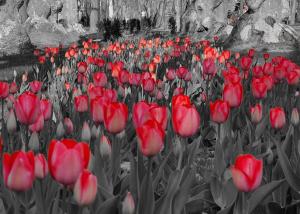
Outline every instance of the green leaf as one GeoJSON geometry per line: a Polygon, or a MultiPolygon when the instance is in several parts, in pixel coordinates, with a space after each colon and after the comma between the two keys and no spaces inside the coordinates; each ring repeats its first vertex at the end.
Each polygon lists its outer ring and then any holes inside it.
{"type": "Polygon", "coordinates": [[[249,200],[249,213],[251,213],[262,201],[282,184],[285,180],[283,179],[284,180],[274,181],[273,181],[260,187],[254,191],[251,195],[250,199],[249,200]]]}
{"type": "Polygon", "coordinates": [[[283,151],[279,142],[273,139],[273,142],[274,140],[276,144],[279,161],[284,174],[287,181],[293,189],[297,192],[299,192],[300,190],[300,179],[294,172],[290,162],[287,156],[284,151],[283,151]]]}

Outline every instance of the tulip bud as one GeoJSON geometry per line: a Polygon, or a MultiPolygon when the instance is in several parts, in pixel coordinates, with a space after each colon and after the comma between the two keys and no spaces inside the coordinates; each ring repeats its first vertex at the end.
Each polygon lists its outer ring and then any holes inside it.
{"type": "Polygon", "coordinates": [[[44,155],[42,154],[37,154],[35,157],[35,177],[41,179],[45,178],[45,177],[48,173],[48,164],[46,160],[44,155]]]}
{"type": "Polygon", "coordinates": [[[274,107],[276,108],[271,108],[270,111],[270,119],[271,127],[277,129],[281,129],[286,123],[286,119],[284,109],[281,107],[274,107]]]}
{"type": "Polygon", "coordinates": [[[267,162],[269,165],[273,163],[274,157],[273,151],[269,148],[268,147],[267,154],[268,154],[267,158],[267,162]]]}
{"type": "Polygon", "coordinates": [[[95,200],[97,192],[97,180],[96,176],[95,176],[88,171],[86,170],[84,170],[79,176],[75,184],[74,189],[74,196],[75,200],[78,204],[82,206],[84,205],[88,205],[92,203],[95,200]]]}
{"type": "Polygon", "coordinates": [[[11,109],[8,116],[7,123],[7,129],[10,134],[11,134],[15,132],[17,127],[16,118],[13,110],[11,109]]]}
{"type": "Polygon", "coordinates": [[[135,204],[131,193],[129,192],[128,192],[123,202],[122,203],[122,214],[134,214],[135,210],[135,204]]]}
{"type": "Polygon", "coordinates": [[[293,108],[291,116],[291,123],[295,126],[297,126],[299,123],[299,113],[297,108],[293,108]]]}
{"type": "Polygon", "coordinates": [[[91,136],[91,131],[89,126],[87,122],[85,121],[83,125],[81,136],[81,140],[86,142],[90,142],[91,136]]]}
{"type": "Polygon", "coordinates": [[[64,135],[65,133],[65,129],[63,123],[60,121],[57,127],[56,134],[57,139],[61,139],[64,135]]]}
{"type": "Polygon", "coordinates": [[[112,151],[111,144],[111,143],[107,137],[103,135],[100,140],[100,154],[102,158],[102,159],[107,160],[105,159],[110,159],[112,151]]]}
{"type": "Polygon", "coordinates": [[[37,132],[33,132],[31,135],[29,142],[29,146],[30,150],[37,151],[39,150],[39,140],[37,132]]]}
{"type": "Polygon", "coordinates": [[[256,104],[255,106],[251,107],[250,108],[251,121],[254,123],[256,123],[256,124],[260,122],[262,118],[262,105],[260,104],[256,104]]]}
{"type": "Polygon", "coordinates": [[[91,136],[93,139],[97,139],[100,134],[100,128],[98,127],[95,126],[97,125],[93,125],[91,132],[91,136]]]}
{"type": "Polygon", "coordinates": [[[65,130],[67,135],[70,135],[73,131],[74,129],[73,124],[70,118],[64,118],[64,124],[65,130]]]}

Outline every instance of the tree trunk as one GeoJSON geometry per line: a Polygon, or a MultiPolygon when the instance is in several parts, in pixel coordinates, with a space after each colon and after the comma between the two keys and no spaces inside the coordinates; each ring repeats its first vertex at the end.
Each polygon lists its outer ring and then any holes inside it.
{"type": "Polygon", "coordinates": [[[113,0],[107,0],[109,1],[109,5],[108,3],[109,7],[108,5],[109,14],[109,18],[112,19],[114,15],[114,9],[113,0]]]}
{"type": "Polygon", "coordinates": [[[297,4],[297,0],[291,0],[292,2],[291,6],[292,5],[291,9],[292,11],[291,10],[290,24],[293,25],[295,24],[296,14],[297,4]]]}
{"type": "Polygon", "coordinates": [[[93,33],[97,32],[98,15],[99,5],[99,0],[91,0],[91,5],[90,22],[90,32],[93,33]]]}
{"type": "Polygon", "coordinates": [[[182,10],[181,12],[182,8],[182,4],[181,0],[175,0],[175,4],[176,20],[175,18],[176,22],[176,32],[180,32],[181,28],[181,20],[182,10]]]}

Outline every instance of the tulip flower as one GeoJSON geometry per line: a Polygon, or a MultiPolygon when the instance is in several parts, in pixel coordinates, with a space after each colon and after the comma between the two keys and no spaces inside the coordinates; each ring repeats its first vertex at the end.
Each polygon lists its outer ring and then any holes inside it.
{"type": "Polygon", "coordinates": [[[299,76],[297,72],[296,71],[292,71],[287,73],[286,74],[286,79],[289,85],[297,85],[299,82],[299,76]]]}
{"type": "Polygon", "coordinates": [[[88,109],[88,96],[86,95],[79,95],[81,96],[76,96],[74,100],[75,108],[76,111],[79,112],[86,112],[88,109]]]}
{"type": "Polygon", "coordinates": [[[184,104],[182,105],[178,104],[172,107],[172,122],[175,133],[176,133],[183,137],[189,137],[195,134],[198,130],[200,126],[200,116],[197,110],[194,105],[188,104],[184,104]]]}
{"type": "Polygon", "coordinates": [[[166,106],[164,106],[152,105],[149,110],[149,112],[159,125],[165,130],[167,128],[168,116],[168,111],[166,106]]]}
{"type": "Polygon", "coordinates": [[[104,112],[103,116],[104,120],[104,125],[107,131],[112,132],[110,133],[116,134],[121,132],[125,129],[128,117],[128,109],[126,105],[127,104],[115,102],[109,102],[104,108],[104,112]]]}
{"type": "Polygon", "coordinates": [[[263,171],[263,161],[261,160],[256,159],[253,155],[249,154],[244,154],[246,155],[240,155],[236,158],[235,163],[231,168],[231,170],[233,181],[238,190],[242,192],[249,192],[254,190],[261,184],[263,171]]]}
{"type": "Polygon", "coordinates": [[[190,105],[192,104],[189,97],[185,95],[176,95],[178,96],[174,96],[172,99],[172,108],[178,105],[190,105]]]}
{"type": "Polygon", "coordinates": [[[243,56],[240,60],[240,66],[244,72],[245,71],[246,71],[250,69],[252,62],[252,58],[248,56],[243,56]]]}
{"type": "Polygon", "coordinates": [[[143,79],[142,82],[143,90],[147,92],[152,92],[154,90],[155,86],[155,82],[153,78],[149,78],[147,79],[143,79]]]}
{"type": "Polygon", "coordinates": [[[162,150],[164,142],[165,132],[155,120],[149,120],[146,122],[141,126],[136,129],[136,132],[138,140],[139,147],[143,155],[149,157],[155,156],[157,154],[162,150]]]}
{"type": "Polygon", "coordinates": [[[123,202],[122,203],[122,214],[134,214],[135,212],[135,205],[134,200],[131,193],[129,192],[128,192],[123,202]]]}
{"type": "Polygon", "coordinates": [[[52,177],[57,181],[62,184],[67,185],[73,185],[76,181],[78,177],[83,170],[88,167],[89,162],[90,158],[90,152],[88,144],[82,142],[78,143],[74,140],[70,139],[65,139],[60,141],[56,140],[52,140],[49,147],[48,154],[48,160],[49,170],[52,177]],[[72,167],[69,165],[72,164],[72,167]]]}
{"type": "Polygon", "coordinates": [[[73,190],[74,192],[74,198],[75,200],[80,206],[92,204],[95,199],[97,194],[98,183],[97,185],[97,177],[87,170],[84,170],[79,176],[76,182],[73,190]]]}
{"type": "Polygon", "coordinates": [[[0,82],[0,98],[3,99],[7,97],[9,93],[9,84],[6,82],[0,82]]]}
{"type": "Polygon", "coordinates": [[[8,116],[7,122],[6,126],[7,124],[7,129],[10,134],[14,133],[15,132],[17,128],[17,124],[15,115],[13,109],[11,109],[8,116]]]}
{"type": "Polygon", "coordinates": [[[255,106],[251,107],[250,108],[251,121],[256,124],[260,122],[262,118],[262,105],[260,104],[256,104],[255,106]]]}
{"type": "Polygon", "coordinates": [[[284,109],[281,107],[275,107],[270,109],[270,123],[272,128],[279,129],[283,127],[286,123],[286,119],[284,109]]]}
{"type": "Polygon", "coordinates": [[[107,137],[103,135],[102,137],[101,135],[100,144],[100,153],[101,157],[105,160],[105,159],[109,159],[111,156],[112,150],[111,143],[107,137]]]}
{"type": "Polygon", "coordinates": [[[103,92],[103,96],[104,96],[110,100],[112,102],[116,102],[117,100],[118,93],[117,92],[115,89],[107,89],[103,92]]]}
{"type": "Polygon", "coordinates": [[[90,142],[91,136],[91,131],[88,123],[85,121],[83,124],[83,126],[81,134],[81,140],[85,142],[90,142]]]}
{"type": "Polygon", "coordinates": [[[44,125],[44,118],[43,114],[40,114],[38,118],[34,124],[29,125],[29,130],[32,132],[39,132],[43,129],[44,125]]]}
{"type": "Polygon", "coordinates": [[[10,189],[14,191],[24,191],[28,190],[32,187],[35,176],[35,166],[34,155],[32,151],[26,153],[22,151],[17,151],[12,154],[4,153],[3,156],[3,174],[4,184],[10,189]]]}
{"type": "Polygon", "coordinates": [[[21,123],[28,125],[35,123],[38,118],[40,113],[41,113],[40,108],[40,101],[38,97],[34,94],[30,92],[25,92],[19,96],[15,101],[14,105],[17,118],[21,123]]]}
{"type": "Polygon", "coordinates": [[[18,87],[15,81],[13,81],[10,85],[9,91],[12,95],[13,94],[17,93],[18,89],[18,87]]]}
{"type": "Polygon", "coordinates": [[[293,108],[291,115],[291,123],[295,126],[297,126],[299,123],[299,113],[297,108],[295,108],[297,107],[293,108]]]}
{"type": "Polygon", "coordinates": [[[83,73],[85,73],[87,69],[88,66],[86,62],[81,62],[77,63],[78,72],[83,73]]]}
{"type": "Polygon", "coordinates": [[[63,124],[65,128],[66,134],[70,135],[71,134],[72,134],[74,129],[73,124],[70,118],[64,118],[64,124],[63,124]]]}
{"type": "Polygon", "coordinates": [[[263,71],[264,75],[273,75],[274,71],[274,67],[272,63],[266,62],[268,63],[265,63],[263,67],[263,71]]]}
{"type": "Polygon", "coordinates": [[[263,71],[263,67],[261,66],[254,66],[252,72],[254,77],[259,78],[263,76],[264,75],[263,71]]]}
{"type": "Polygon", "coordinates": [[[266,84],[268,92],[269,91],[273,88],[274,83],[273,76],[269,75],[271,76],[268,75],[266,75],[262,77],[261,80],[266,84]]]}
{"type": "Polygon", "coordinates": [[[46,121],[48,120],[51,119],[52,113],[52,104],[50,100],[46,99],[42,99],[40,103],[41,107],[41,110],[43,114],[45,122],[46,121]]]}
{"type": "Polygon", "coordinates": [[[134,104],[133,107],[132,118],[134,127],[136,128],[142,125],[148,120],[152,118],[151,114],[149,112],[150,106],[147,102],[143,101],[141,101],[139,102],[134,104]]]}
{"type": "Polygon", "coordinates": [[[91,100],[90,105],[90,110],[91,116],[92,118],[95,123],[99,123],[103,122],[103,114],[105,105],[109,102],[109,99],[107,97],[103,96],[97,96],[97,97],[91,100]]]}
{"type": "Polygon", "coordinates": [[[228,102],[229,106],[232,107],[238,107],[241,105],[243,97],[243,87],[241,83],[239,82],[235,84],[226,84],[223,90],[223,100],[228,102]]]}
{"type": "Polygon", "coordinates": [[[210,110],[210,116],[211,120],[217,123],[223,123],[227,121],[230,111],[230,107],[227,101],[219,100],[214,101],[216,102],[210,102],[210,106],[209,104],[210,110]]]}
{"type": "Polygon", "coordinates": [[[173,69],[168,69],[168,71],[166,73],[166,78],[170,81],[174,80],[176,77],[175,70],[173,69]]]}
{"type": "Polygon", "coordinates": [[[179,67],[176,72],[177,77],[180,79],[184,79],[187,73],[189,72],[187,68],[183,67],[179,67]]]}
{"type": "Polygon", "coordinates": [[[37,154],[34,159],[35,161],[35,177],[41,179],[45,178],[47,176],[48,172],[48,164],[46,159],[44,155],[42,154],[37,154]]]}
{"type": "Polygon", "coordinates": [[[267,92],[268,88],[264,81],[262,80],[264,79],[258,78],[253,78],[251,84],[252,94],[255,98],[260,99],[265,98],[267,96],[267,92]]]}
{"type": "Polygon", "coordinates": [[[36,81],[33,81],[29,83],[30,89],[32,92],[36,94],[37,93],[41,90],[43,83],[43,82],[35,80],[36,81]]]}
{"type": "Polygon", "coordinates": [[[208,59],[204,59],[202,64],[203,68],[203,73],[205,76],[210,75],[210,77],[214,76],[215,75],[217,71],[217,66],[216,68],[215,62],[213,58],[206,58],[208,59]]]}

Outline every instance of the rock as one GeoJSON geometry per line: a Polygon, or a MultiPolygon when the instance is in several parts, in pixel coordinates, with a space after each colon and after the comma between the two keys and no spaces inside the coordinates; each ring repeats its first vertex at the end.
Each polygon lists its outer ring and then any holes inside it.
{"type": "Polygon", "coordinates": [[[81,35],[85,32],[80,24],[74,24],[70,25],[66,28],[61,24],[51,22],[44,18],[39,17],[35,17],[27,20],[25,24],[26,24],[26,30],[32,44],[40,48],[47,47],[56,47],[60,45],[67,46],[74,42],[76,42],[80,39],[80,35],[81,35]]]}
{"type": "Polygon", "coordinates": [[[23,26],[16,21],[10,20],[12,19],[8,19],[4,22],[0,23],[0,56],[9,55],[21,54],[30,44],[30,41],[23,26]]]}
{"type": "Polygon", "coordinates": [[[76,23],[78,23],[78,9],[77,0],[63,0],[63,6],[61,14],[62,12],[62,19],[64,19],[68,25],[76,23]]]}
{"type": "Polygon", "coordinates": [[[34,17],[39,16],[37,17],[42,17],[47,19],[50,15],[51,9],[51,0],[50,1],[46,0],[29,0],[29,2],[27,8],[27,13],[31,18],[34,17]]]}

